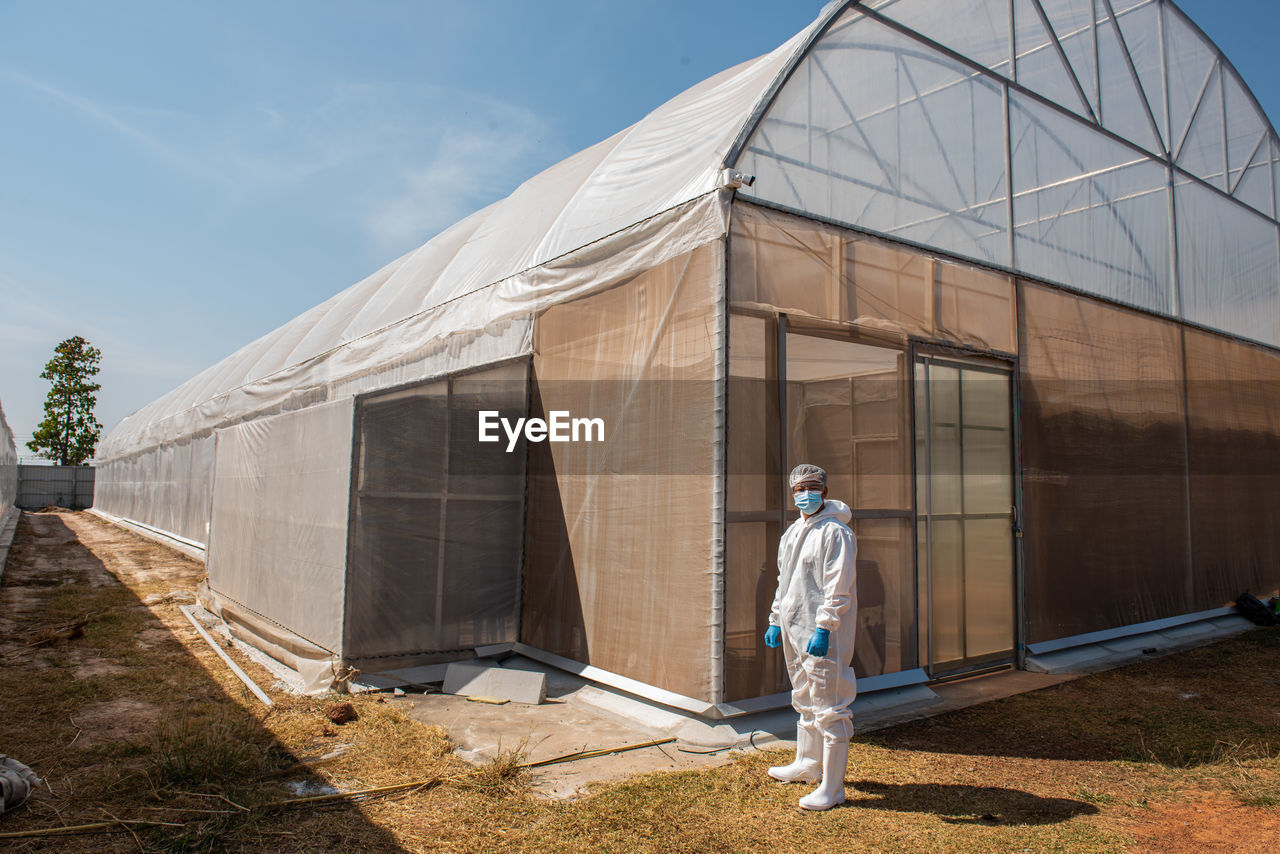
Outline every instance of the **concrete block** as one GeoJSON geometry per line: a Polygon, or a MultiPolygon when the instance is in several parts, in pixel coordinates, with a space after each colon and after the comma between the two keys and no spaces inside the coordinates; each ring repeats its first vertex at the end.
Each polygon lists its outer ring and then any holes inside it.
{"type": "Polygon", "coordinates": [[[443,692],[465,696],[484,696],[533,705],[541,704],[546,698],[546,678],[544,674],[472,663],[454,663],[448,665],[444,680],[443,692]]]}
{"type": "Polygon", "coordinates": [[[500,660],[503,669],[513,669],[545,674],[546,679],[547,693],[548,697],[562,698],[572,694],[590,682],[586,679],[552,666],[544,664],[519,654],[513,654],[500,660]]]}
{"type": "Polygon", "coordinates": [[[405,684],[402,680],[389,678],[381,674],[362,674],[349,683],[351,693],[364,693],[372,691],[383,691],[393,689],[405,684]]]}

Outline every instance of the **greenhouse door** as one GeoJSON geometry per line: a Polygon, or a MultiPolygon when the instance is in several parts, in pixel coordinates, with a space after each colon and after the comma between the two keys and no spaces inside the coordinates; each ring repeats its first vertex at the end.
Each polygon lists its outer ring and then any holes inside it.
{"type": "Polygon", "coordinates": [[[915,361],[917,508],[917,569],[920,617],[920,657],[931,677],[937,677],[1004,662],[1012,659],[1015,635],[1014,499],[1012,465],[1011,373],[993,365],[918,355],[915,361]]]}
{"type": "Polygon", "coordinates": [[[528,414],[527,359],[357,398],[347,579],[344,654],[348,660],[406,658],[426,654],[469,653],[474,647],[517,640],[523,537],[525,442],[479,441],[479,414],[492,412],[512,422],[528,414]]]}

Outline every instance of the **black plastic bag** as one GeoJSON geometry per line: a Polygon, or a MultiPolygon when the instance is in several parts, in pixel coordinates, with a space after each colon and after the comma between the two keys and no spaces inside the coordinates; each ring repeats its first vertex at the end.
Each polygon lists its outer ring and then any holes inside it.
{"type": "Polygon", "coordinates": [[[1246,591],[1237,598],[1235,605],[1239,612],[1256,624],[1262,626],[1274,626],[1280,623],[1280,617],[1253,595],[1246,591]]]}

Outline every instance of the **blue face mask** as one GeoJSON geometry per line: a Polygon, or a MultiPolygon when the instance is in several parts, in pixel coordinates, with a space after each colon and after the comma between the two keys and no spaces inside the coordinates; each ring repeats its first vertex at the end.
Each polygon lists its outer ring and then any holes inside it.
{"type": "Polygon", "coordinates": [[[808,490],[793,494],[793,500],[796,506],[805,514],[812,514],[822,505],[823,501],[822,495],[820,491],[812,490],[808,490]]]}

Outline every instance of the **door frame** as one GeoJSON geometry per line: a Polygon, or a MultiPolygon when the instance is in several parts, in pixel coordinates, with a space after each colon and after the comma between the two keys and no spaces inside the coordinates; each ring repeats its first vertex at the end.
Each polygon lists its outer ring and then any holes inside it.
{"type": "MultiPolygon", "coordinates": [[[[919,525],[920,507],[918,457],[914,444],[919,428],[917,364],[924,360],[996,373],[1005,373],[1009,376],[1011,478],[1012,484],[1011,526],[1013,574],[1013,637],[1012,664],[1018,669],[1025,669],[1026,649],[1026,608],[1023,536],[1023,503],[1020,392],[1020,361],[1013,355],[934,343],[913,338],[908,347],[910,393],[908,397],[913,445],[911,460],[913,518],[919,525]]],[[[920,555],[918,529],[915,538],[916,640],[919,665],[933,679],[957,678],[968,673],[1008,665],[1007,659],[1002,656],[991,661],[972,662],[957,669],[939,674],[932,671],[932,604],[922,596],[922,573],[927,571],[927,555],[920,555]],[[921,641],[921,631],[927,631],[928,650],[921,641]]]]}

